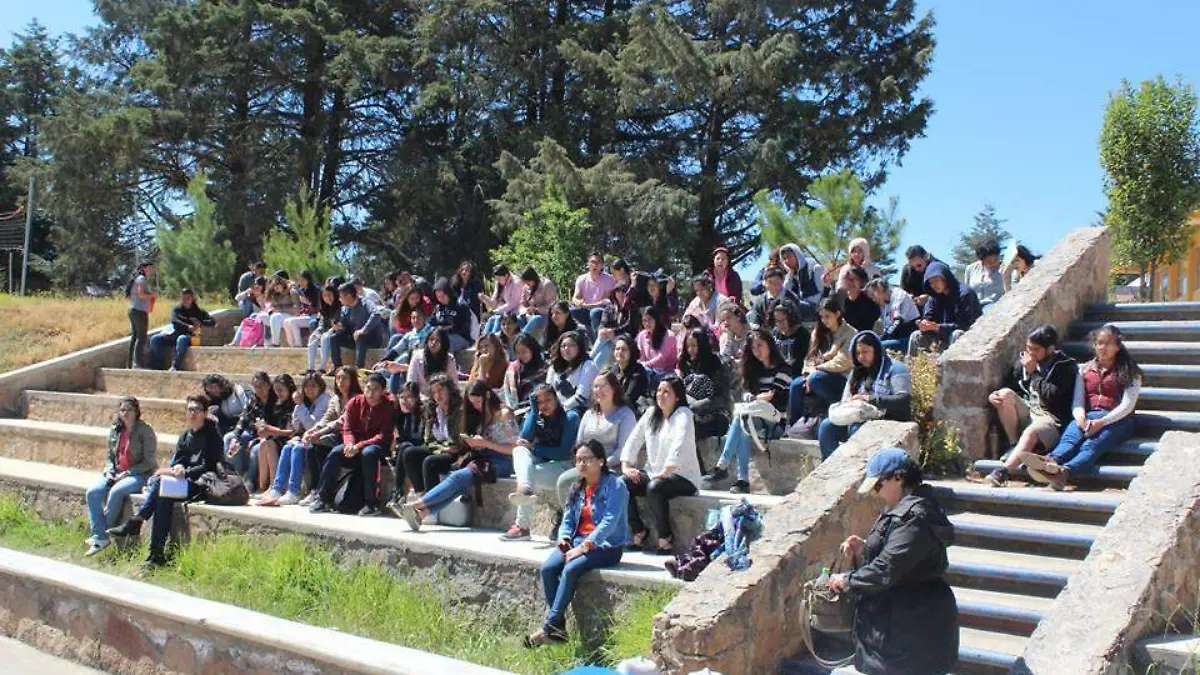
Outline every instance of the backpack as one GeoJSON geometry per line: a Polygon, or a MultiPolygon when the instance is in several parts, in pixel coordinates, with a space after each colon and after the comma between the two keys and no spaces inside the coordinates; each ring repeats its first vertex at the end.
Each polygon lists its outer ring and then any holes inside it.
{"type": "Polygon", "coordinates": [[[243,347],[259,347],[263,346],[265,337],[265,327],[262,321],[254,317],[247,317],[240,323],[240,338],[238,346],[243,347]]]}
{"type": "Polygon", "coordinates": [[[226,462],[220,462],[216,471],[206,472],[197,479],[196,483],[200,489],[198,498],[207,504],[222,506],[243,506],[248,504],[250,496],[243,480],[232,466],[226,462]]]}
{"type": "Polygon", "coordinates": [[[345,469],[340,475],[337,482],[337,488],[335,492],[333,506],[338,513],[355,514],[365,506],[363,476],[360,470],[345,469]]]}

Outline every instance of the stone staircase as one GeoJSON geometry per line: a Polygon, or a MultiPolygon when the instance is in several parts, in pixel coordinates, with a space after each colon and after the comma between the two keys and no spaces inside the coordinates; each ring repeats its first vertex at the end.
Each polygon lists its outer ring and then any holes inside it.
{"type": "MultiPolygon", "coordinates": [[[[1146,373],[1136,415],[1136,436],[1103,458],[1097,475],[1081,480],[1078,489],[1061,493],[1024,483],[1019,473],[1006,489],[962,481],[936,482],[936,489],[956,528],[957,544],[951,548],[948,578],[956,593],[963,630],[959,669],[965,673],[1005,673],[1023,651],[1026,640],[1088,552],[1096,536],[1120,502],[1129,483],[1138,476],[1142,462],[1155,450],[1159,437],[1168,430],[1200,431],[1200,302],[1090,306],[1082,320],[1071,325],[1064,350],[1081,362],[1092,357],[1087,333],[1105,323],[1115,323],[1121,330],[1129,349],[1146,373]]],[[[975,469],[983,475],[1000,466],[997,460],[976,461],[975,469]]]]}

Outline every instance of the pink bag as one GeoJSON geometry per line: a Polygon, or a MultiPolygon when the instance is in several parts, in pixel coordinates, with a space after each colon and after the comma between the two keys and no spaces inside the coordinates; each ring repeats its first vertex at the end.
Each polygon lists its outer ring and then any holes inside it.
{"type": "Polygon", "coordinates": [[[241,347],[259,347],[263,346],[265,337],[265,327],[262,321],[254,317],[247,317],[240,323],[240,339],[238,345],[241,347]]]}

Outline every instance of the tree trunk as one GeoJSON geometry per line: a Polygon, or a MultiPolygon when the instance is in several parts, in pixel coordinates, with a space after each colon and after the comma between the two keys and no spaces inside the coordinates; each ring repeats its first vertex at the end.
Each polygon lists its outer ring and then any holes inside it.
{"type": "Polygon", "coordinates": [[[345,91],[341,87],[334,89],[332,107],[327,119],[323,173],[317,194],[321,204],[327,208],[331,208],[337,187],[337,177],[343,157],[341,145],[343,125],[347,107],[345,91]]]}
{"type": "Polygon", "coordinates": [[[1149,298],[1152,302],[1161,298],[1161,293],[1158,287],[1157,263],[1151,263],[1149,270],[1149,276],[1150,280],[1149,287],[1149,298]]]}
{"type": "Polygon", "coordinates": [[[698,194],[698,235],[691,259],[693,270],[706,270],[710,264],[713,249],[722,244],[718,237],[717,226],[719,206],[722,196],[719,192],[720,135],[722,127],[718,107],[714,102],[705,128],[698,194]]]}
{"type": "Polygon", "coordinates": [[[305,78],[302,88],[302,118],[300,126],[301,143],[298,172],[299,178],[311,188],[316,189],[321,177],[319,162],[324,112],[324,95],[323,74],[325,63],[325,42],[318,33],[307,36],[304,47],[305,59],[305,78]]]}

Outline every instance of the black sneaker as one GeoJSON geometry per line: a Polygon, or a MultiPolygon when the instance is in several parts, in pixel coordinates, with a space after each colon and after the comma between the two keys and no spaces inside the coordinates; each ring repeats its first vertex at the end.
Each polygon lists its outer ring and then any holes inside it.
{"type": "Polygon", "coordinates": [[[1004,487],[1009,480],[1010,476],[1009,472],[1006,468],[1002,467],[991,472],[987,477],[987,481],[994,487],[1004,487]]]}
{"type": "Polygon", "coordinates": [[[379,517],[383,515],[383,513],[377,505],[366,505],[356,514],[361,517],[379,517]]]}
{"type": "Polygon", "coordinates": [[[167,566],[167,562],[164,556],[151,554],[149,558],[140,564],[140,569],[144,571],[150,571],[167,566]]]}
{"type": "Polygon", "coordinates": [[[748,481],[738,480],[730,487],[729,492],[735,494],[745,494],[751,491],[748,481]]]}
{"type": "Polygon", "coordinates": [[[332,506],[320,498],[309,507],[310,513],[317,513],[332,512],[333,510],[332,506]]]}
{"type": "Polygon", "coordinates": [[[140,535],[143,521],[138,518],[134,517],[128,520],[120,526],[110,528],[106,531],[110,536],[119,537],[127,537],[140,535]]]}

